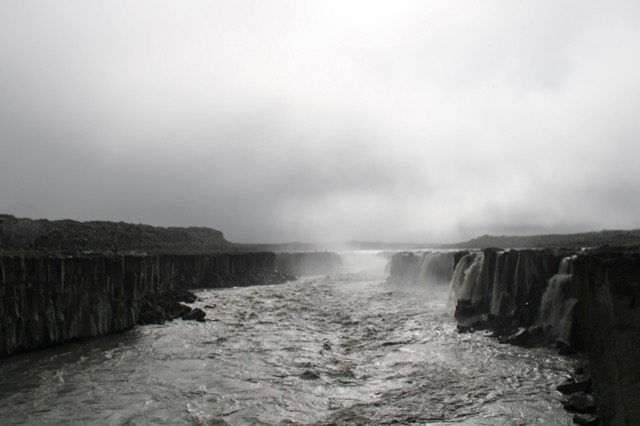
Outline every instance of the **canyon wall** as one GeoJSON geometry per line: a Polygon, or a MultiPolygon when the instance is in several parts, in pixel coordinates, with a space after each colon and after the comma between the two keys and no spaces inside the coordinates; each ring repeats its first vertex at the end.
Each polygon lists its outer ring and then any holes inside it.
{"type": "Polygon", "coordinates": [[[455,315],[458,321],[471,327],[492,329],[496,335],[518,344],[559,342],[568,347],[577,348],[581,347],[581,339],[575,328],[573,319],[577,293],[570,278],[570,268],[573,257],[571,252],[560,250],[510,250],[486,249],[482,251],[471,252],[461,258],[456,267],[452,281],[452,291],[457,302],[455,315]]]}
{"type": "Polygon", "coordinates": [[[141,321],[141,311],[155,299],[178,288],[222,287],[277,283],[291,278],[275,272],[275,253],[241,253],[216,255],[106,256],[87,256],[81,257],[0,255],[0,356],[13,354],[46,347],[73,340],[99,336],[130,329],[141,321]]]}
{"type": "Polygon", "coordinates": [[[577,317],[580,324],[585,347],[588,356],[595,400],[600,419],[604,425],[640,425],[640,332],[640,252],[601,251],[585,255],[578,256],[573,265],[573,279],[578,289],[577,317]]]}

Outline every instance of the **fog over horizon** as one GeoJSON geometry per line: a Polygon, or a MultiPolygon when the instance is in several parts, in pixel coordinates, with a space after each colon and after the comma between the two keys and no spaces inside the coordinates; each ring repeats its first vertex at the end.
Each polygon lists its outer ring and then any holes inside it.
{"type": "Polygon", "coordinates": [[[464,241],[484,234],[523,235],[640,228],[640,119],[640,1],[546,1],[245,1],[82,1],[7,1],[0,9],[0,213],[32,218],[121,221],[162,226],[205,226],[221,230],[229,241],[264,243],[290,242],[371,241],[442,243],[464,241]]]}

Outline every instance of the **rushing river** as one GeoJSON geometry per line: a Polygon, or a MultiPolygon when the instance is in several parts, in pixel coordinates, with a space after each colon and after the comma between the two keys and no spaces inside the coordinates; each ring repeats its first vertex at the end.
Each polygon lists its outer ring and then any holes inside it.
{"type": "Polygon", "coordinates": [[[489,425],[572,424],[570,415],[561,409],[561,395],[554,390],[574,368],[574,361],[546,349],[525,349],[501,344],[481,334],[457,334],[454,319],[447,312],[448,289],[404,289],[385,282],[384,278],[350,271],[330,276],[309,277],[281,285],[198,291],[200,300],[194,304],[207,312],[207,322],[175,321],[159,326],[142,326],[122,334],[8,358],[0,359],[0,425],[100,424],[109,425],[209,425],[358,424],[489,425]]]}

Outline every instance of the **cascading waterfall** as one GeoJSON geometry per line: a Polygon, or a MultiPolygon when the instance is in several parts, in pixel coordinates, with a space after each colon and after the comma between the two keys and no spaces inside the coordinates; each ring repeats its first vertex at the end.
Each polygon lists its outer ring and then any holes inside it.
{"type": "Polygon", "coordinates": [[[481,280],[482,268],[484,261],[484,252],[471,252],[461,258],[455,268],[451,282],[451,287],[449,301],[449,309],[455,309],[458,300],[468,300],[475,304],[482,296],[482,291],[481,286],[477,284],[481,280]]]}
{"type": "Polygon", "coordinates": [[[519,283],[518,277],[520,273],[520,266],[521,256],[519,252],[515,252],[517,257],[514,265],[512,251],[501,251],[496,253],[496,257],[493,278],[491,285],[490,313],[494,315],[503,316],[508,316],[513,314],[516,309],[516,303],[515,299],[518,292],[517,284],[519,283]]]}
{"type": "Polygon", "coordinates": [[[438,285],[446,285],[450,283],[453,276],[455,252],[427,252],[423,254],[421,264],[420,279],[422,283],[426,283],[427,286],[438,285]]]}
{"type": "Polygon", "coordinates": [[[506,283],[504,279],[505,272],[503,267],[505,262],[502,260],[506,258],[503,251],[497,254],[496,264],[495,267],[493,284],[491,290],[491,297],[490,312],[495,315],[500,314],[502,303],[507,294],[505,291],[506,283]]]}
{"type": "Polygon", "coordinates": [[[356,273],[361,275],[374,277],[383,276],[389,272],[390,254],[385,252],[364,250],[360,251],[350,251],[340,252],[339,255],[342,261],[341,273],[356,273]]]}
{"type": "Polygon", "coordinates": [[[428,251],[415,253],[407,252],[397,253],[393,255],[389,263],[389,280],[398,284],[434,289],[449,285],[452,280],[455,260],[456,252],[448,251],[428,251]]]}
{"type": "Polygon", "coordinates": [[[276,254],[276,266],[279,271],[298,276],[303,276],[329,274],[336,272],[342,264],[342,259],[337,253],[325,251],[307,251],[305,252],[280,252],[276,254]]]}
{"type": "Polygon", "coordinates": [[[572,321],[574,308],[577,302],[577,292],[572,282],[572,263],[578,256],[574,255],[563,258],[560,264],[558,273],[549,279],[548,286],[543,295],[541,305],[539,319],[540,325],[545,328],[545,334],[552,336],[556,335],[558,339],[568,343],[571,338],[572,321]]]}

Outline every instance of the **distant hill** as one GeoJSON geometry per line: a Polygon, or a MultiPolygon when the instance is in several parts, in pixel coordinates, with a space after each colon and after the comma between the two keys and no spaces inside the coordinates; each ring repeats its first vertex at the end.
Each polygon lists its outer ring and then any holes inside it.
{"type": "Polygon", "coordinates": [[[223,238],[223,233],[218,230],[200,227],[156,227],[148,225],[101,221],[80,222],[71,220],[59,220],[51,221],[44,219],[35,220],[15,217],[10,215],[0,215],[0,249],[7,251],[83,252],[124,252],[131,251],[154,252],[219,252],[237,247],[223,238]]]}
{"type": "Polygon", "coordinates": [[[558,234],[523,236],[495,236],[485,235],[462,243],[450,244],[441,247],[445,248],[461,248],[478,249],[491,247],[500,248],[576,248],[597,247],[604,246],[634,248],[640,247],[640,229],[634,230],[607,230],[595,232],[590,232],[570,234],[558,234]]]}

